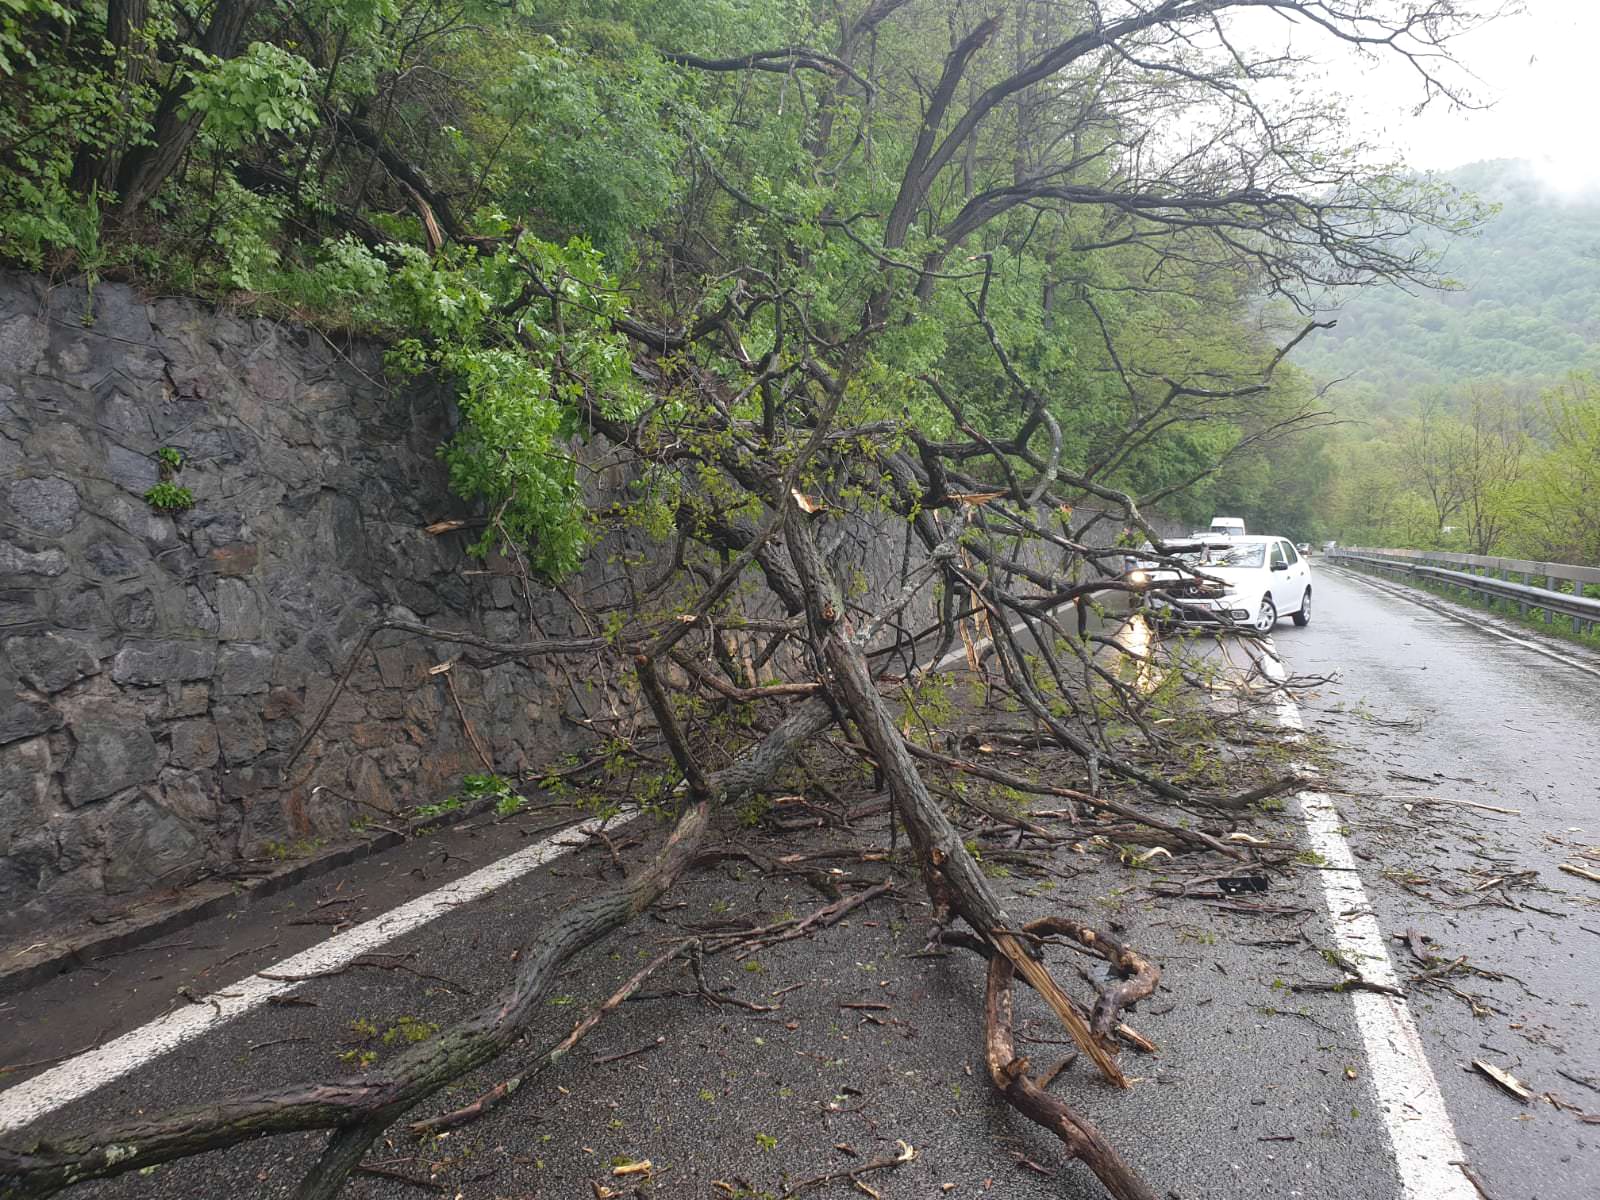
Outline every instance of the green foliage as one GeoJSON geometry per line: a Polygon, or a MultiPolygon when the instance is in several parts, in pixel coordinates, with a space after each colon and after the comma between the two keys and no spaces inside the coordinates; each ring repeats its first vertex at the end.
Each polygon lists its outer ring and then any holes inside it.
{"type": "Polygon", "coordinates": [[[1349,378],[1350,404],[1374,415],[1405,411],[1422,391],[1469,380],[1528,379],[1537,391],[1574,371],[1600,369],[1600,334],[1594,323],[1600,299],[1600,194],[1558,196],[1542,186],[1531,164],[1504,160],[1478,163],[1447,172],[1442,179],[1496,204],[1499,209],[1476,236],[1456,239],[1442,248],[1441,267],[1456,284],[1451,291],[1421,291],[1386,288],[1367,289],[1340,307],[1337,326],[1305,344],[1295,355],[1302,367],[1320,378],[1349,378]]]}
{"type": "Polygon", "coordinates": [[[194,507],[195,499],[190,489],[173,483],[168,480],[162,480],[151,487],[144,494],[144,499],[152,508],[162,512],[181,512],[194,507]]]}
{"type": "Polygon", "coordinates": [[[312,98],[318,74],[306,59],[273,44],[254,42],[241,54],[231,59],[217,59],[192,50],[191,85],[184,102],[186,109],[201,116],[201,133],[212,148],[233,151],[265,136],[280,135],[293,138],[305,134],[317,124],[318,113],[312,98]]]}
{"type": "Polygon", "coordinates": [[[466,802],[458,793],[436,802],[414,806],[411,811],[412,818],[416,820],[431,820],[441,816],[461,810],[466,802]]]}
{"type": "MultiPolygon", "coordinates": [[[[115,8],[0,0],[0,257],[32,266],[126,276],[388,339],[394,373],[444,380],[461,419],[442,453],[453,491],[490,517],[475,552],[500,551],[547,578],[573,571],[594,538],[575,455],[589,414],[640,419],[641,443],[680,448],[683,458],[644,480],[635,525],[665,536],[689,493],[741,519],[759,504],[709,461],[745,436],[713,431],[697,409],[716,388],[736,423],[777,415],[782,434],[737,451],[781,470],[815,401],[804,360],[819,354],[845,380],[837,422],[874,431],[837,448],[855,462],[835,498],[849,506],[882,504],[876,471],[909,430],[1003,436],[1028,395],[1043,395],[1060,432],[1060,468],[1138,493],[1196,521],[1223,505],[1305,537],[1318,519],[1317,484],[1338,461],[1318,443],[1281,466],[1274,433],[1312,401],[1305,379],[1281,370],[1263,391],[1228,401],[1230,383],[1258,376],[1292,325],[1257,300],[1336,251],[1341,275],[1363,276],[1348,233],[1308,246],[1304,222],[1216,207],[1229,236],[1110,203],[1042,199],[963,225],[977,197],[998,197],[1030,171],[1068,194],[1128,188],[1117,148],[1144,141],[1132,97],[1159,94],[1172,114],[1207,94],[1189,75],[1112,78],[1135,65],[1072,65],[979,123],[962,166],[946,168],[899,230],[884,224],[916,149],[928,98],[903,80],[939,78],[962,5],[883,13],[853,69],[877,75],[870,88],[832,70],[696,71],[680,57],[835,42],[837,22],[776,0],[523,0],[513,5],[472,4],[448,21],[429,0],[314,0],[304,5],[190,8],[153,0],[139,29],[119,28],[115,8]],[[715,313],[714,337],[651,355],[644,396],[625,324],[691,329],[715,313]],[[770,361],[774,390],[746,386],[749,362],[770,361]],[[212,37],[229,12],[246,16],[236,36],[212,37]]],[[[1460,225],[1447,193],[1431,183],[1381,176],[1358,181],[1377,211],[1344,212],[1328,229],[1372,229],[1388,205],[1400,224],[1460,225]]],[[[1351,160],[1330,138],[1284,151],[1275,168],[1309,164],[1320,190],[1351,160]]],[[[1041,48],[1084,16],[1069,4],[1060,22],[1020,3],[995,10],[1041,48]]],[[[977,97],[1015,66],[1009,54],[976,56],[960,91],[977,97]]],[[[981,481],[1005,482],[992,458],[964,463],[981,481]]],[[[1297,100],[1299,129],[1321,102],[1297,100]]],[[[1212,166],[1168,181],[1188,187],[1212,166]]]]}
{"type": "Polygon", "coordinates": [[[439,1028],[437,1023],[425,1021],[410,1015],[403,1015],[397,1018],[396,1024],[385,1031],[381,1039],[384,1046],[398,1046],[413,1045],[425,1040],[437,1033],[439,1028]]]}
{"type": "Polygon", "coordinates": [[[526,799],[518,793],[510,780],[493,773],[469,773],[463,777],[461,787],[449,798],[458,807],[471,805],[484,800],[492,801],[497,815],[508,816],[520,811],[526,805],[526,799]]]}

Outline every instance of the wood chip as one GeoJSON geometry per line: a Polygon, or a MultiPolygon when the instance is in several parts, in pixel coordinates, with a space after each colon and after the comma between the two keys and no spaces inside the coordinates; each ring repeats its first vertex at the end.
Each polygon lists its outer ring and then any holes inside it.
{"type": "Polygon", "coordinates": [[[1482,1060],[1473,1059],[1472,1067],[1490,1079],[1504,1090],[1524,1103],[1530,1102],[1533,1098],[1533,1092],[1515,1077],[1503,1069],[1482,1060]]]}
{"type": "Polygon", "coordinates": [[[803,493],[797,488],[791,490],[791,494],[797,505],[802,511],[811,514],[819,512],[826,508],[826,503],[803,493]]]}
{"type": "Polygon", "coordinates": [[[1573,863],[1561,863],[1558,868],[1563,872],[1584,878],[1594,882],[1600,882],[1600,874],[1573,863]]]}

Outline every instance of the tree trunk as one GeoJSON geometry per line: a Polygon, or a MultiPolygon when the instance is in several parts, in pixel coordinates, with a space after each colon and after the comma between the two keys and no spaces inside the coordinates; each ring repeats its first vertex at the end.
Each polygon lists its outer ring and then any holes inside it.
{"type": "MultiPolygon", "coordinates": [[[[152,124],[151,144],[125,157],[116,177],[122,213],[129,216],[136,214],[159,190],[181,161],[201,124],[201,114],[186,112],[184,105],[191,86],[187,69],[180,67],[172,85],[162,97],[152,124]]],[[[234,55],[245,26],[257,7],[259,0],[218,0],[217,7],[198,48],[211,57],[229,58],[234,55]]]]}

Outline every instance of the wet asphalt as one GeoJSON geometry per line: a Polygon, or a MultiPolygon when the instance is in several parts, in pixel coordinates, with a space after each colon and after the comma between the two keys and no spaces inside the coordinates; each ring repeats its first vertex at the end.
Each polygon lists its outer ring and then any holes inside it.
{"type": "MultiPolygon", "coordinates": [[[[1600,1114],[1600,884],[1560,872],[1563,861],[1600,870],[1600,655],[1476,611],[1342,571],[1322,570],[1318,575],[1317,614],[1305,630],[1280,629],[1275,641],[1295,674],[1339,676],[1299,698],[1306,727],[1325,738],[1338,765],[1329,775],[1355,851],[1371,868],[1362,877],[1385,933],[1414,929],[1434,939],[1423,951],[1445,963],[1467,958],[1445,981],[1458,991],[1414,984],[1410,1003],[1456,1131],[1485,1189],[1494,1200],[1571,1200],[1600,1197],[1600,1128],[1547,1098],[1600,1114]],[[1509,1070],[1539,1097],[1524,1106],[1470,1069],[1475,1058],[1509,1070]],[[1565,664],[1495,634],[1489,626],[1575,661],[1565,664]],[[1426,800],[1464,801],[1518,811],[1504,814],[1426,800]]],[[[1397,941],[1390,943],[1402,979],[1423,970],[1397,941]]]]}
{"type": "MultiPolygon", "coordinates": [[[[1492,1200],[1556,1200],[1600,1196],[1599,1129],[1543,1100],[1525,1107],[1462,1066],[1481,1056],[1588,1112],[1600,1111],[1600,1096],[1556,1071],[1600,1081],[1593,997],[1600,954],[1600,885],[1560,874],[1555,864],[1600,841],[1594,781],[1600,778],[1600,680],[1324,570],[1311,627],[1279,626],[1276,645],[1296,675],[1339,674],[1300,697],[1385,932],[1415,928],[1437,940],[1426,949],[1503,975],[1449,977],[1469,997],[1415,988],[1412,1003],[1460,1139],[1492,1200]],[[1517,817],[1412,802],[1438,796],[1522,809],[1517,817]],[[1480,889],[1485,879],[1538,872],[1480,889]]],[[[990,1093],[981,1045],[982,963],[968,954],[922,957],[928,912],[914,877],[898,890],[814,939],[706,961],[707,980],[764,1012],[670,994],[632,1001],[492,1115],[421,1147],[397,1129],[371,1159],[434,1186],[358,1175],[347,1197],[595,1197],[605,1194],[778,1197],[807,1177],[915,1148],[911,1162],[861,1179],[883,1197],[1090,1197],[1103,1195],[1093,1177],[990,1093]],[[649,1158],[649,1176],[612,1177],[613,1163],[649,1158]]],[[[1128,1018],[1161,1052],[1123,1055],[1136,1086],[1118,1093],[1076,1064],[1053,1085],[1170,1197],[1398,1197],[1399,1188],[1346,996],[1287,993],[1286,982],[1338,978],[1325,961],[1320,891],[1310,868],[1273,877],[1267,913],[1149,894],[1158,877],[1064,845],[1042,878],[991,869],[1018,920],[1063,910],[1089,916],[1162,964],[1162,989],[1128,1018]]],[[[409,969],[357,969],[301,985],[307,1005],[263,1007],[155,1060],[7,1142],[263,1086],[349,1070],[343,1058],[394,1053],[384,1034],[462,1017],[509,978],[540,917],[618,873],[610,849],[596,842],[387,946],[409,969]]],[[[294,922],[347,908],[359,920],[527,844],[562,814],[537,811],[512,821],[442,832],[375,861],[306,883],[247,913],[203,923],[164,942],[0,1002],[0,1064],[50,1057],[133,1027],[170,1006],[276,962],[328,931],[294,922]]],[[[663,908],[574,961],[524,1044],[426,1105],[422,1113],[454,1108],[532,1059],[672,938],[805,914],[826,902],[804,883],[722,863],[681,883],[663,908]]],[[[132,1197],[287,1197],[323,1140],[313,1135],[266,1140],[81,1189],[76,1195],[132,1197]]],[[[1041,1065],[1065,1056],[1064,1035],[1046,1009],[1019,995],[1019,1047],[1041,1065]]],[[[844,842],[826,830],[778,836],[733,825],[722,836],[771,854],[844,842]]],[[[664,828],[646,817],[610,835],[624,862],[646,855],[664,828]]],[[[843,885],[884,879],[885,864],[840,862],[843,885]]],[[[1294,816],[1258,819],[1253,834],[1294,840],[1294,816]]],[[[660,974],[646,992],[691,990],[686,971],[660,974]]],[[[849,835],[854,842],[886,842],[887,828],[867,822],[849,835]]],[[[859,1195],[837,1179],[806,1194],[859,1195]]],[[[1073,964],[1053,950],[1059,978],[1073,980],[1073,964]]]]}

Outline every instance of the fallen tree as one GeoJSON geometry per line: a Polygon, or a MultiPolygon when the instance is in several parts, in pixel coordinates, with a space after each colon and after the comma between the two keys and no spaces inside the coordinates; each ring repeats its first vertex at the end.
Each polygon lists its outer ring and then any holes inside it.
{"type": "MultiPolygon", "coordinates": [[[[448,455],[463,494],[486,500],[485,536],[534,583],[569,560],[576,544],[576,467],[549,431],[567,422],[606,439],[636,481],[638,502],[605,518],[647,525],[674,546],[663,572],[637,570],[630,613],[585,613],[593,638],[506,644],[389,622],[390,633],[451,637],[492,658],[577,654],[626,683],[639,708],[628,730],[672,762],[675,826],[649,865],[541,923],[514,980],[491,1004],[377,1068],[63,1135],[50,1131],[0,1147],[0,1197],[31,1197],[268,1135],[328,1129],[328,1144],[299,1184],[300,1200],[334,1196],[377,1138],[416,1106],[517,1040],[562,965],[650,908],[691,865],[716,817],[749,795],[773,792],[804,751],[870,763],[935,909],[930,941],[969,945],[990,958],[984,1039],[996,1094],[1058,1137],[1119,1198],[1155,1195],[1085,1118],[1046,1090],[1011,1044],[1011,983],[1018,974],[1042,996],[1104,1079],[1126,1087],[1116,1048],[1121,1009],[1156,983],[1136,950],[1063,916],[1019,928],[967,847],[956,801],[929,786],[948,771],[1140,822],[1176,847],[1250,859],[1257,851],[1143,811],[1141,795],[1207,813],[1220,802],[1178,783],[1177,745],[1147,716],[1153,687],[1181,687],[1182,669],[1151,680],[1151,656],[1090,630],[1092,609],[1137,588],[1121,576],[1129,545],[1163,545],[1153,510],[1320,418],[1314,398],[1284,356],[1323,323],[1254,302],[1309,306],[1324,287],[1384,280],[1429,283],[1428,263],[1396,248],[1398,231],[1462,221],[1447,196],[1402,186],[1317,140],[1328,113],[1294,99],[1276,107],[1259,84],[1294,74],[1294,57],[1243,48],[1221,20],[1233,10],[1270,9],[1352,46],[1402,55],[1430,93],[1444,86],[1437,51],[1466,18],[1447,0],[1201,0],[994,6],[871,0],[817,21],[829,44],[711,55],[665,46],[651,59],[743,137],[713,141],[688,120],[672,204],[638,246],[649,264],[626,297],[579,247],[559,248],[450,203],[469,183],[420,169],[379,114],[412,103],[436,126],[447,104],[396,67],[383,100],[346,111],[328,65],[325,175],[355,155],[364,166],[351,205],[387,188],[394,210],[419,214],[428,250],[369,244],[381,229],[359,217],[371,262],[417,291],[445,278],[402,357],[458,383],[467,423],[448,455]],[[1076,763],[1073,779],[1042,781],[965,758],[942,743],[927,689],[954,656],[1026,724],[1028,737],[1076,763]],[[1085,1012],[1043,963],[1040,940],[1059,933],[1103,956],[1120,979],[1085,1012]],[[864,603],[839,578],[841,542],[874,538],[901,561],[895,585],[864,603]],[[1164,123],[1183,118],[1194,136],[1183,148],[1166,144],[1164,123]],[[465,333],[456,317],[465,280],[478,317],[465,333]]],[[[196,130],[143,151],[129,207],[144,205],[196,130]]],[[[231,164],[229,178],[284,180],[265,153],[231,164]]],[[[464,1120],[517,1091],[509,1081],[464,1120]]],[[[446,38],[418,20],[419,45],[446,38]]]]}

